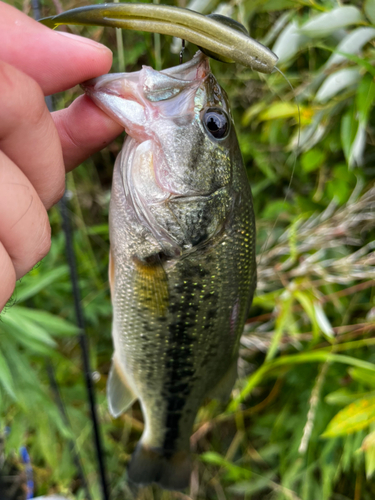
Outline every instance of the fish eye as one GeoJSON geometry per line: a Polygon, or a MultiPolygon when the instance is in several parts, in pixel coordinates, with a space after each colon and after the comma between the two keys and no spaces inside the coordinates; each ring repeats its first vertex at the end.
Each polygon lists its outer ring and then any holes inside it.
{"type": "Polygon", "coordinates": [[[207,131],[213,138],[217,139],[221,139],[225,138],[228,134],[229,130],[229,120],[226,114],[222,109],[218,108],[208,108],[204,113],[202,120],[207,131]]]}

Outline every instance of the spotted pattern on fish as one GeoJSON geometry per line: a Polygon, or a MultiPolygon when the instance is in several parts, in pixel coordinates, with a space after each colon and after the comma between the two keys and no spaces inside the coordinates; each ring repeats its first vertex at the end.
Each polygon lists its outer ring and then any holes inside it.
{"type": "Polygon", "coordinates": [[[128,390],[140,401],[145,421],[145,430],[131,460],[128,471],[130,479],[141,484],[156,482],[166,488],[179,489],[188,485],[190,470],[189,441],[197,412],[202,402],[222,385],[226,394],[234,381],[240,338],[252,299],[256,280],[255,249],[255,225],[251,194],[226,96],[210,71],[207,58],[199,53],[188,63],[159,73],[147,67],[135,74],[111,75],[89,82],[85,90],[102,109],[123,124],[129,135],[115,164],[110,210],[111,262],[111,290],[114,312],[112,333],[117,364],[127,382],[128,390]],[[207,109],[213,111],[219,107],[228,120],[226,136],[217,141],[201,120],[207,109]]]}

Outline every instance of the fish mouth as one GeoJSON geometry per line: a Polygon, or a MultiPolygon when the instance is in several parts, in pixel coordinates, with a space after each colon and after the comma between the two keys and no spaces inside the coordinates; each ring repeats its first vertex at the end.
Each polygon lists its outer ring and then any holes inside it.
{"type": "MultiPolygon", "coordinates": [[[[211,180],[198,182],[194,166],[198,159],[199,150],[195,147],[197,140],[202,150],[206,138],[199,114],[208,95],[210,103],[220,104],[218,93],[220,88],[210,71],[208,57],[199,51],[192,59],[184,64],[160,71],[145,66],[137,73],[109,74],[85,82],[82,86],[86,94],[108,115],[123,126],[129,137],[118,159],[121,170],[126,203],[132,206],[138,222],[150,231],[166,255],[179,256],[192,246],[191,242],[200,238],[188,239],[191,232],[184,219],[183,211],[189,212],[189,204],[195,205],[208,219],[210,215],[203,205],[223,189],[223,184],[219,185],[211,180]],[[164,215],[169,220],[164,221],[164,215]]],[[[192,217],[188,214],[185,219],[192,217]]]]}
{"type": "MultiPolygon", "coordinates": [[[[82,89],[89,95],[95,92],[103,92],[120,96],[124,96],[123,89],[120,82],[124,80],[129,82],[130,95],[132,95],[131,89],[134,84],[138,83],[141,74],[144,70],[149,71],[146,80],[146,90],[165,85],[167,83],[167,79],[162,80],[155,85],[153,82],[150,82],[150,76],[165,75],[173,78],[178,81],[191,82],[195,80],[203,80],[210,72],[209,59],[199,50],[191,60],[185,63],[158,71],[148,66],[144,65],[140,71],[129,73],[111,73],[94,78],[86,81],[81,84],[82,89]]],[[[170,82],[174,84],[177,82],[170,82]]]]}
{"type": "Polygon", "coordinates": [[[143,66],[142,70],[132,73],[116,73],[104,75],[87,81],[81,84],[82,89],[95,103],[101,109],[118,123],[124,127],[127,134],[141,142],[146,139],[152,138],[152,130],[148,130],[147,124],[152,120],[161,116],[171,118],[194,113],[194,95],[198,87],[210,73],[209,59],[199,50],[191,60],[181,65],[159,71],[147,66],[143,66]],[[181,94],[185,96],[176,103],[173,99],[181,94]]]}
{"type": "Polygon", "coordinates": [[[150,176],[153,180],[157,199],[166,198],[159,191],[163,190],[170,195],[208,195],[207,186],[198,186],[194,179],[195,175],[189,163],[190,154],[194,159],[194,134],[204,133],[198,111],[205,105],[204,99],[209,96],[210,101],[217,105],[215,90],[209,87],[220,88],[212,79],[208,57],[199,51],[191,60],[183,64],[157,72],[148,66],[135,73],[109,74],[87,81],[82,86],[89,97],[108,115],[123,126],[127,134],[140,144],[150,141],[154,142],[152,163],[153,167],[149,169],[150,176]],[[189,127],[191,132],[188,138],[184,130],[189,127]],[[172,147],[172,136],[175,137],[176,147],[172,147]],[[188,178],[189,189],[186,188],[186,174],[188,178]],[[193,122],[197,122],[195,129],[193,122]]]}

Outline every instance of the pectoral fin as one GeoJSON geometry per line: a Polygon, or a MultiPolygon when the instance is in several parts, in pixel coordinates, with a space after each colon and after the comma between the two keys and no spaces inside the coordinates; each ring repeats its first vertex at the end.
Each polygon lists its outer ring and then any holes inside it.
{"type": "Polygon", "coordinates": [[[166,317],[169,301],[168,281],[167,276],[159,258],[156,256],[154,261],[147,263],[142,262],[136,258],[134,258],[134,265],[136,270],[136,274],[134,288],[135,292],[138,296],[139,303],[149,310],[149,314],[159,317],[166,317]]]}
{"type": "Polygon", "coordinates": [[[129,387],[124,373],[119,364],[114,356],[107,384],[107,393],[109,409],[112,416],[116,418],[130,407],[137,398],[129,387]]]}
{"type": "Polygon", "coordinates": [[[209,396],[210,398],[219,400],[221,403],[226,403],[230,397],[232,389],[236,380],[237,376],[237,358],[231,365],[225,374],[220,380],[218,384],[210,391],[209,396]]]}

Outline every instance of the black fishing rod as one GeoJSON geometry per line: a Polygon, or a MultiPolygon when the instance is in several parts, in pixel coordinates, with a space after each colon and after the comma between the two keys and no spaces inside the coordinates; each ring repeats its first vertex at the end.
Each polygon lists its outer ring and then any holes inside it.
{"type": "Polygon", "coordinates": [[[90,407],[91,418],[93,426],[94,438],[96,452],[103,497],[103,500],[109,500],[109,495],[106,478],[106,470],[104,460],[104,454],[96,408],[96,401],[92,377],[92,370],[90,366],[89,353],[89,342],[85,331],[84,316],[81,302],[76,261],[73,243],[73,236],[68,215],[67,198],[65,193],[59,204],[60,212],[62,216],[62,226],[65,234],[66,244],[67,259],[70,271],[77,324],[80,330],[79,339],[81,350],[87,394],[90,407]]]}
{"type": "MultiPolygon", "coordinates": [[[[59,207],[62,218],[62,226],[65,234],[67,259],[70,271],[76,319],[77,325],[81,331],[78,337],[81,350],[83,368],[91,418],[93,427],[94,439],[100,479],[103,500],[109,500],[109,493],[106,478],[106,469],[104,459],[104,451],[101,438],[99,421],[96,408],[96,399],[93,384],[89,355],[89,343],[85,328],[84,315],[81,302],[76,261],[73,243],[73,235],[69,219],[66,192],[59,203],[59,207]]],[[[49,369],[50,380],[53,381],[52,387],[58,402],[59,407],[65,421],[67,421],[67,416],[58,389],[57,382],[49,369]]],[[[88,487],[78,455],[75,454],[74,458],[82,484],[86,492],[87,500],[91,500],[91,496],[88,487]]],[[[40,8],[40,0],[31,0],[35,20],[41,19],[40,8]]],[[[54,111],[54,106],[51,96],[46,96],[45,101],[50,112],[54,111]]]]}

